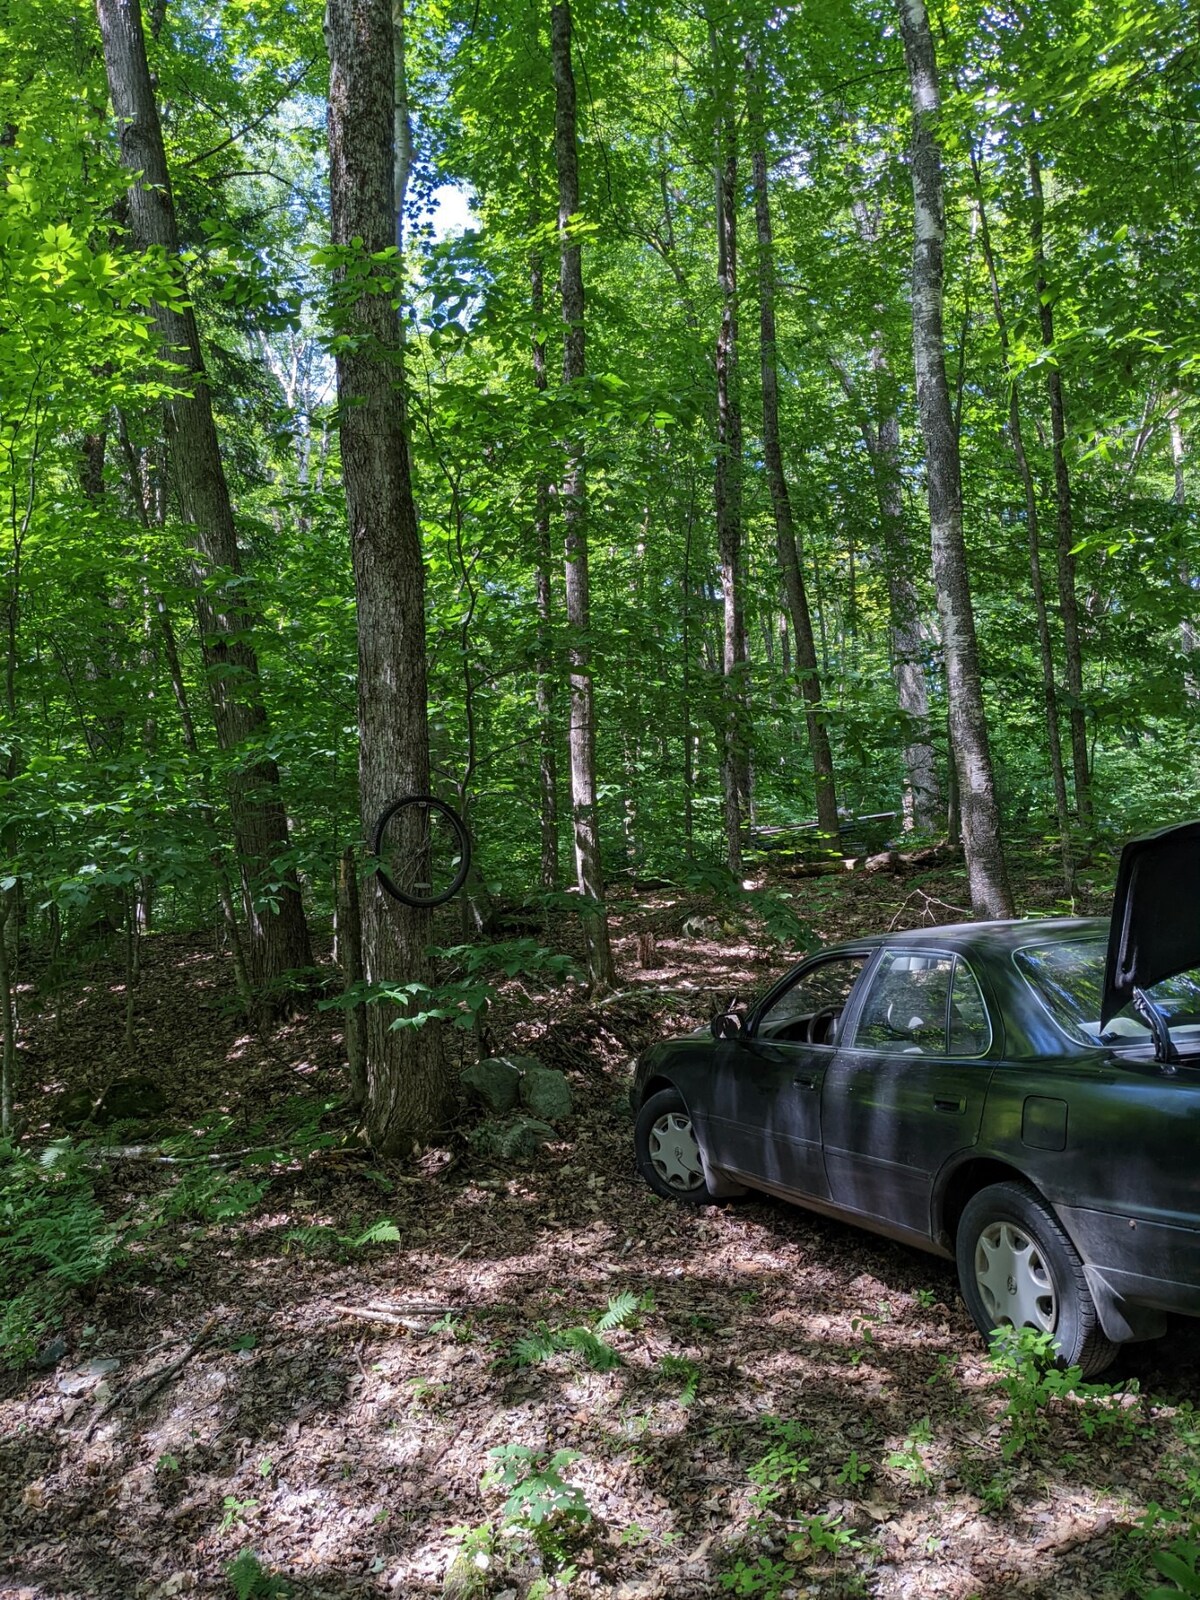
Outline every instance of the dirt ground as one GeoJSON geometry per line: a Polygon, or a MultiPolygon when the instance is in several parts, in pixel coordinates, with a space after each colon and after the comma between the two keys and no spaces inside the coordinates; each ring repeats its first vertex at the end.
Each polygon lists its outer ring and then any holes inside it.
{"type": "MultiPolygon", "coordinates": [[[[681,930],[701,907],[660,891],[615,916],[621,993],[595,1007],[579,991],[510,983],[488,1025],[495,1045],[567,1071],[576,1111],[562,1138],[522,1167],[481,1165],[457,1136],[414,1172],[370,1157],[337,1103],[344,1090],[339,1013],[306,1012],[259,1039],[233,1015],[228,959],[209,945],[168,935],[147,940],[130,1057],[119,973],[103,965],[31,1020],[25,1054],[31,1144],[55,1138],[54,1096],[140,1070],[162,1083],[176,1129],[219,1116],[224,1149],[272,1116],[334,1133],[246,1173],[267,1188],[241,1216],[168,1215],[129,1262],[75,1301],[43,1367],[0,1374],[0,1595],[5,1600],[163,1600],[175,1596],[450,1596],[518,1600],[532,1594],[699,1597],[717,1595],[1103,1599],[1139,1594],[1200,1488],[1200,1342],[1183,1322],[1157,1343],[1125,1348],[1110,1379],[1128,1391],[1111,1403],[1053,1400],[1017,1450],[1004,1394],[963,1311],[950,1264],[769,1201],[690,1210],[656,1199],[635,1176],[626,1095],[631,1057],[655,1038],[704,1023],[719,1001],[762,984],[790,960],[737,929],[681,930]],[[506,1489],[483,1483],[497,1448],[527,1446],[549,1499],[580,1513],[504,1531],[506,1489]],[[654,934],[653,966],[637,966],[637,935],[654,934]],[[1142,1526],[1152,1505],[1168,1508],[1158,1529],[1142,1526]],[[379,1243],[351,1243],[386,1221],[379,1243]],[[614,1299],[614,1330],[596,1329],[614,1299]]],[[[822,936],[954,918],[962,879],[818,881],[802,891],[802,912],[822,936]]],[[[183,1169],[137,1156],[104,1163],[100,1196],[113,1217],[180,1183],[183,1169]]],[[[1026,903],[1051,905],[1054,888],[1029,881],[1026,903]]]]}

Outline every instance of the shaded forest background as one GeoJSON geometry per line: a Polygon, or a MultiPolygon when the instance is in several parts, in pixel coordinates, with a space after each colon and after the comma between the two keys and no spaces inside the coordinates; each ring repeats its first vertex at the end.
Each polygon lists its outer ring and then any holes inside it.
{"type": "MultiPolygon", "coordinates": [[[[603,886],[662,878],[746,897],[793,946],[804,932],[789,882],[766,868],[900,840],[956,839],[988,790],[1008,846],[1049,852],[1070,905],[1080,859],[1197,807],[1196,698],[1197,50],[1185,5],[950,7],[925,19],[941,106],[923,111],[913,6],[458,6],[437,2],[330,12],[334,91],[319,5],[246,1],[62,6],[31,1],[6,15],[0,105],[0,498],[4,506],[3,911],[4,1124],[18,1097],[23,972],[37,966],[44,991],[99,947],[124,956],[131,996],[149,931],[224,926],[246,1011],[267,1010],[308,980],[310,937],[364,881],[367,1100],[380,1073],[441,1072],[432,1043],[387,1064],[382,1020],[471,1021],[471,961],[428,958],[429,920],[385,911],[363,861],[364,832],[386,798],[428,785],[468,818],[476,854],[455,940],[534,932],[546,912],[581,907],[592,988],[610,986],[603,886]],[[944,583],[929,564],[931,461],[913,370],[913,178],[932,148],[945,193],[944,354],[964,536],[991,772],[965,771],[948,737],[944,583]],[[356,579],[347,527],[348,438],[379,437],[378,414],[346,375],[383,371],[399,485],[410,469],[419,537],[356,579]],[[392,191],[375,203],[337,139],[365,119],[338,109],[337,62],[370,56],[355,28],[373,17],[392,191]],[[395,735],[427,676],[428,728],[395,735]],[[443,228],[448,185],[470,202],[466,228],[443,228]],[[388,243],[353,221],[392,209],[388,243]],[[878,823],[839,845],[834,829],[864,815],[878,823]],[[372,684],[359,673],[371,594],[372,684]]],[[[371,1125],[381,1146],[438,1117],[437,1098],[371,1125]]]]}

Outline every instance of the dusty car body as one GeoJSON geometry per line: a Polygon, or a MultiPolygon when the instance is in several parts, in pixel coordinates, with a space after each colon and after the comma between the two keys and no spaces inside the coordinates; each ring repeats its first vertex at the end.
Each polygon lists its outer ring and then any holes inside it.
{"type": "Polygon", "coordinates": [[[981,1332],[1006,1324],[1049,1332],[1066,1360],[1096,1373],[1111,1360],[1116,1343],[1159,1335],[1167,1312],[1200,1313],[1200,826],[1194,822],[1131,842],[1123,854],[1112,918],[958,924],[863,938],[818,953],[791,971],[741,1019],[727,1012],[707,1033],[654,1045],[638,1059],[632,1093],[639,1169],[658,1193],[700,1203],[756,1189],[957,1260],[963,1296],[981,1332]]]}

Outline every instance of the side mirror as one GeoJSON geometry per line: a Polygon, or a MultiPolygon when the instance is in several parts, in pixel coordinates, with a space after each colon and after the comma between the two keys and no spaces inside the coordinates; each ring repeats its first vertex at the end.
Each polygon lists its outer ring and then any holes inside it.
{"type": "Polygon", "coordinates": [[[740,1014],[731,1010],[720,1013],[714,1017],[710,1023],[710,1032],[715,1039],[720,1040],[733,1039],[741,1034],[743,1027],[743,1020],[740,1014]]]}

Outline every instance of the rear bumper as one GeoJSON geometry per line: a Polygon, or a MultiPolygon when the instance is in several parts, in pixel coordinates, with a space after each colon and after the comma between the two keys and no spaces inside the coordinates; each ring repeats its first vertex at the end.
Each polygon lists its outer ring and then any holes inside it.
{"type": "Polygon", "coordinates": [[[1089,1284],[1107,1334],[1116,1341],[1153,1337],[1163,1332],[1163,1313],[1171,1312],[1200,1317],[1200,1218],[1195,1227],[1150,1222],[1109,1212],[1058,1207],[1058,1214],[1084,1260],[1089,1284]]]}

